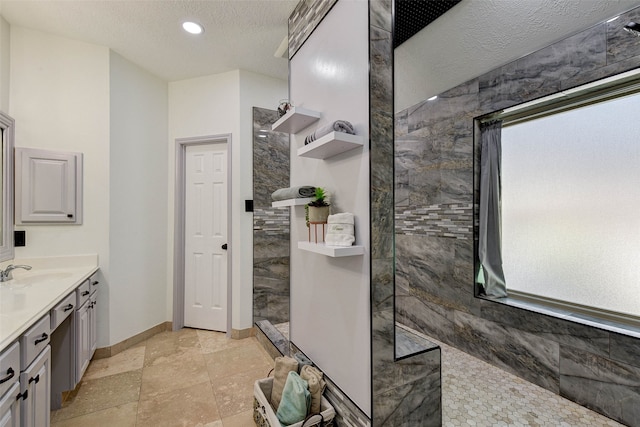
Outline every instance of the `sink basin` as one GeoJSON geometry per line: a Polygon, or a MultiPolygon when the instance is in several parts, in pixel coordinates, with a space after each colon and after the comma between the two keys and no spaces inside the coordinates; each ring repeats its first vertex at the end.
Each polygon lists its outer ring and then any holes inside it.
{"type": "Polygon", "coordinates": [[[22,275],[18,275],[14,273],[16,277],[12,280],[2,283],[2,285],[11,287],[26,286],[41,283],[46,283],[52,281],[63,279],[70,277],[72,274],[68,272],[39,272],[33,274],[29,273],[22,275]]]}

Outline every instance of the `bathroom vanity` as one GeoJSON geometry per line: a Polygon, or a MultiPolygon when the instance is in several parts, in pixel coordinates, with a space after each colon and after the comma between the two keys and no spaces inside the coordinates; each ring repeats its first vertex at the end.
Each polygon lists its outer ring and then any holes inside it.
{"type": "MultiPolygon", "coordinates": [[[[12,280],[0,283],[0,418],[4,426],[43,427],[49,426],[50,409],[60,407],[62,391],[73,389],[82,377],[96,348],[96,317],[94,308],[97,302],[98,277],[97,255],[76,256],[15,260],[11,264],[26,264],[32,267],[31,271],[14,270],[12,280]]],[[[5,262],[0,268],[4,270],[9,263],[5,262]]]]}

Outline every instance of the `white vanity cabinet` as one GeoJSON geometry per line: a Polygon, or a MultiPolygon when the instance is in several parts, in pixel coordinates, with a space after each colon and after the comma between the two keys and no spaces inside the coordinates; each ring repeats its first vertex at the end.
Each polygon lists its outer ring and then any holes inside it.
{"type": "Polygon", "coordinates": [[[50,391],[51,381],[50,348],[49,344],[51,331],[50,329],[51,321],[48,313],[38,321],[20,337],[20,362],[21,366],[20,383],[21,392],[18,398],[20,401],[21,427],[48,427],[50,414],[50,391]]]}
{"type": "Polygon", "coordinates": [[[76,313],[76,376],[77,382],[79,382],[87,368],[95,352],[97,345],[97,317],[96,313],[97,297],[97,288],[98,282],[95,275],[84,282],[76,291],[77,305],[78,309],[76,313]]]}
{"type": "Polygon", "coordinates": [[[0,425],[3,427],[20,427],[20,385],[19,381],[20,375],[20,349],[18,341],[11,345],[0,354],[0,425]]]}

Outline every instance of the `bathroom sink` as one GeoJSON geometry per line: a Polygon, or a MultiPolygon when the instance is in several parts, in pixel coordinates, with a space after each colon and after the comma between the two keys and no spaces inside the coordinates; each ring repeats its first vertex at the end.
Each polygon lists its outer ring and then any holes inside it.
{"type": "Polygon", "coordinates": [[[12,287],[33,285],[34,284],[44,284],[51,281],[59,280],[67,278],[72,276],[72,273],[68,272],[39,272],[35,273],[31,273],[23,274],[19,276],[16,273],[14,279],[10,280],[1,284],[4,286],[8,286],[12,287]]]}

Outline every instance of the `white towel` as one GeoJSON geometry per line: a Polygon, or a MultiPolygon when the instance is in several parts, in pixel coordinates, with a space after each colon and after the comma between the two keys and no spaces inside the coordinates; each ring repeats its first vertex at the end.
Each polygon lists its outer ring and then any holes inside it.
{"type": "Polygon", "coordinates": [[[331,246],[350,246],[355,242],[354,229],[354,217],[352,213],[341,213],[335,214],[329,216],[327,221],[328,225],[328,229],[325,238],[326,245],[331,246]]]}

